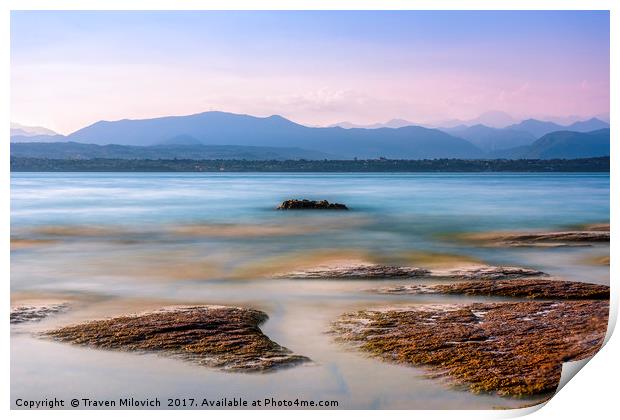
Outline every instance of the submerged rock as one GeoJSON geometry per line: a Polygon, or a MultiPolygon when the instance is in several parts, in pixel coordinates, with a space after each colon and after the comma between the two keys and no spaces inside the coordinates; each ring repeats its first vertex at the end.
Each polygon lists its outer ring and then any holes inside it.
{"type": "Polygon", "coordinates": [[[58,303],[56,304],[24,305],[12,307],[10,314],[10,323],[12,324],[35,321],[39,321],[51,315],[65,311],[68,307],[68,305],[64,303],[58,303]]]}
{"type": "Polygon", "coordinates": [[[311,268],[275,275],[280,278],[305,279],[354,279],[409,278],[432,277],[465,280],[474,280],[483,279],[487,280],[502,279],[510,279],[547,276],[547,274],[537,270],[520,267],[478,265],[462,267],[455,269],[442,269],[428,270],[423,268],[408,266],[397,266],[363,263],[344,263],[346,264],[323,265],[311,268]]]}
{"type": "Polygon", "coordinates": [[[362,350],[385,360],[428,367],[434,375],[449,378],[457,384],[466,385],[472,392],[496,392],[503,395],[530,395],[554,392],[559,382],[562,362],[591,357],[602,345],[606,331],[609,308],[608,301],[583,301],[515,302],[461,305],[429,305],[361,311],[342,315],[332,326],[332,331],[342,341],[350,343],[362,350]]]}
{"type": "Polygon", "coordinates": [[[589,231],[603,231],[610,232],[610,224],[608,223],[595,223],[593,224],[588,224],[581,226],[580,230],[589,231]]]}
{"type": "Polygon", "coordinates": [[[346,264],[344,265],[322,266],[275,275],[279,278],[302,279],[370,279],[399,278],[421,277],[430,274],[428,270],[415,267],[390,266],[375,264],[346,264]]]}
{"type": "Polygon", "coordinates": [[[300,210],[315,209],[338,210],[348,210],[348,207],[346,205],[338,203],[330,203],[326,200],[317,201],[304,199],[302,200],[294,199],[286,200],[279,205],[276,209],[283,210],[300,210]]]}
{"type": "Polygon", "coordinates": [[[160,352],[216,368],[234,371],[266,371],[281,367],[287,367],[310,361],[307,357],[295,354],[271,340],[258,328],[268,317],[265,313],[257,310],[231,307],[213,306],[192,306],[190,307],[175,307],[137,315],[128,315],[105,320],[92,321],[47,332],[46,335],[60,341],[106,349],[113,349],[129,351],[160,352]]]}
{"type": "Polygon", "coordinates": [[[499,280],[464,282],[449,284],[423,285],[403,285],[376,289],[371,291],[383,294],[450,294],[518,297],[550,299],[609,299],[609,287],[603,285],[548,279],[534,279],[499,280]]]}
{"type": "Polygon", "coordinates": [[[480,265],[455,269],[443,270],[432,270],[431,275],[435,277],[443,277],[451,279],[468,280],[488,280],[511,279],[547,276],[546,273],[533,269],[521,267],[505,266],[496,266],[480,265]]]}
{"type": "Polygon", "coordinates": [[[609,242],[610,238],[610,232],[602,230],[591,230],[589,231],[573,231],[551,232],[497,232],[481,233],[461,235],[461,239],[482,244],[488,246],[511,247],[548,247],[571,246],[588,246],[594,243],[600,243],[609,242]]]}

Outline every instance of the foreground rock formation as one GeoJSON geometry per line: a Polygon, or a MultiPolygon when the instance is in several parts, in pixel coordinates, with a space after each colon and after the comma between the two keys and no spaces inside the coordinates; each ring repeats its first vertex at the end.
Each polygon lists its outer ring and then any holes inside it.
{"type": "Polygon", "coordinates": [[[445,377],[476,392],[496,392],[502,395],[529,395],[553,392],[559,383],[562,362],[582,359],[593,355],[601,347],[606,331],[609,306],[607,301],[576,301],[514,302],[461,305],[423,305],[380,310],[368,310],[345,314],[333,323],[332,331],[340,340],[354,345],[363,351],[388,361],[428,367],[436,376],[445,377]]]}
{"type": "Polygon", "coordinates": [[[348,207],[346,205],[338,203],[330,203],[326,200],[317,201],[304,199],[302,200],[294,199],[283,201],[276,209],[283,210],[303,210],[312,209],[335,210],[348,210],[348,207]]]}
{"type": "Polygon", "coordinates": [[[49,316],[65,311],[68,307],[68,305],[64,303],[59,303],[55,304],[25,305],[16,306],[11,308],[10,317],[10,323],[12,324],[35,321],[39,321],[49,316]]]}
{"type": "Polygon", "coordinates": [[[343,264],[339,265],[327,265],[275,275],[279,278],[300,279],[375,279],[420,277],[431,274],[428,270],[415,267],[399,266],[391,266],[375,264],[343,264]]]}
{"type": "Polygon", "coordinates": [[[385,294],[448,294],[517,297],[548,299],[609,299],[609,287],[603,285],[548,279],[526,279],[502,280],[462,282],[451,284],[421,285],[404,285],[375,289],[374,292],[385,294]]]}
{"type": "Polygon", "coordinates": [[[294,354],[288,349],[277,344],[264,335],[258,326],[268,318],[264,312],[250,309],[216,306],[193,306],[191,307],[175,307],[133,316],[122,316],[105,320],[92,321],[47,332],[46,335],[60,341],[106,349],[112,349],[130,351],[159,352],[220,369],[235,371],[266,371],[282,367],[293,366],[310,360],[306,357],[294,354]]]}

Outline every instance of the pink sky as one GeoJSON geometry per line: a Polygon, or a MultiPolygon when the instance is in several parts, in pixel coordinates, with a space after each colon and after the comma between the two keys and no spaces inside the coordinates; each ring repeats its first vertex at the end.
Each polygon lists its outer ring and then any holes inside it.
{"type": "Polygon", "coordinates": [[[426,124],[451,119],[470,119],[490,110],[504,110],[516,119],[576,116],[588,117],[609,113],[609,14],[605,12],[231,12],[16,12],[12,13],[11,120],[28,125],[41,125],[65,134],[97,121],[189,114],[213,109],[262,116],[277,114],[304,124],[325,125],[343,121],[366,124],[398,118],[426,124]]]}

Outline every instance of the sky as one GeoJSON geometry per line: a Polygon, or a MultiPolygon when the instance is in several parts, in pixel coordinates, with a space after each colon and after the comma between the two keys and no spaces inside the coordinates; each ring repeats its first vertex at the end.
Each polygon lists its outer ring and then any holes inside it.
{"type": "Polygon", "coordinates": [[[11,13],[11,120],[25,125],[44,126],[65,135],[97,121],[184,115],[213,110],[264,116],[277,114],[306,125],[327,125],[343,121],[367,124],[401,118],[421,124],[435,124],[454,119],[468,120],[488,111],[504,111],[516,119],[537,118],[589,117],[608,113],[610,97],[609,44],[609,12],[603,11],[249,11],[15,11],[11,13]]]}

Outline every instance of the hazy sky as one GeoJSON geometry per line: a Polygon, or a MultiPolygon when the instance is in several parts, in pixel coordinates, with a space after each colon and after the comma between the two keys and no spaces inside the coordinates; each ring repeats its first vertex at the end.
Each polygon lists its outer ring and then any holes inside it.
{"type": "Polygon", "coordinates": [[[453,118],[468,119],[490,110],[503,110],[517,118],[579,115],[587,117],[609,112],[609,14],[605,12],[439,12],[435,11],[385,12],[116,12],[27,11],[11,13],[11,120],[29,125],[41,125],[66,134],[96,121],[188,114],[211,110],[219,110],[264,116],[279,114],[303,124],[321,125],[344,121],[371,123],[399,117],[424,124],[453,118]]]}

